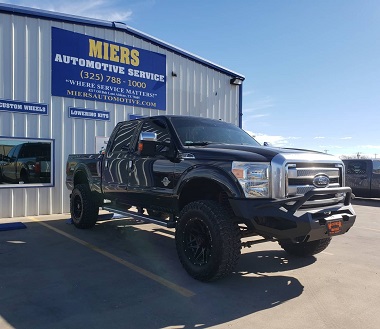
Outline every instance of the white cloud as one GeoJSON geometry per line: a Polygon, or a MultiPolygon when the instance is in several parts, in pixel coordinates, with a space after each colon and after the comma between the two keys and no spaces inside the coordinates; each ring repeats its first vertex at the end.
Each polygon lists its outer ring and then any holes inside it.
{"type": "Polygon", "coordinates": [[[358,146],[358,148],[363,149],[374,150],[378,150],[380,149],[380,145],[362,145],[358,146]]]}
{"type": "Polygon", "coordinates": [[[243,91],[243,97],[248,96],[254,93],[254,91],[250,90],[252,91],[243,91]]]}
{"type": "Polygon", "coordinates": [[[52,0],[48,1],[4,1],[9,3],[46,10],[86,17],[88,17],[110,21],[129,21],[132,15],[132,11],[118,8],[118,2],[114,0],[95,0],[91,1],[83,0],[52,0]]]}
{"type": "Polygon", "coordinates": [[[248,133],[252,136],[261,144],[265,142],[267,142],[276,147],[290,147],[290,141],[293,140],[299,139],[299,137],[287,137],[276,135],[269,135],[260,133],[256,133],[249,131],[246,132],[248,133]]]}
{"type": "Polygon", "coordinates": [[[343,140],[349,140],[353,138],[351,137],[343,137],[339,139],[343,140]]]}
{"type": "Polygon", "coordinates": [[[314,139],[324,139],[326,137],[320,136],[316,136],[318,137],[314,137],[314,139]]]}
{"type": "Polygon", "coordinates": [[[263,99],[254,101],[248,106],[243,108],[243,112],[245,116],[250,116],[252,112],[260,111],[265,110],[271,108],[275,106],[275,104],[274,100],[269,97],[263,99]]]}
{"type": "Polygon", "coordinates": [[[267,114],[253,114],[249,116],[250,118],[251,119],[256,118],[260,118],[269,116],[271,114],[265,113],[267,114]]]}

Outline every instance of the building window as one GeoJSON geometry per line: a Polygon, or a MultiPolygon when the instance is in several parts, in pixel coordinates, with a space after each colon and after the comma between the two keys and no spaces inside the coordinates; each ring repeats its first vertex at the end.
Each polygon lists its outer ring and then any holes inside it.
{"type": "Polygon", "coordinates": [[[33,187],[54,186],[54,141],[43,139],[29,139],[9,137],[0,137],[0,188],[15,187],[33,187]]]}

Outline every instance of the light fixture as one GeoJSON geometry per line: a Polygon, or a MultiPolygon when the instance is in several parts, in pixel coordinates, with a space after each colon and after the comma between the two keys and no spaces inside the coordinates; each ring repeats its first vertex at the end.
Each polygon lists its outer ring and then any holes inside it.
{"type": "Polygon", "coordinates": [[[243,79],[239,77],[235,77],[231,79],[230,80],[230,84],[235,85],[242,85],[244,79],[243,79]]]}
{"type": "Polygon", "coordinates": [[[173,70],[171,74],[172,76],[173,77],[177,77],[177,75],[173,70]]]}

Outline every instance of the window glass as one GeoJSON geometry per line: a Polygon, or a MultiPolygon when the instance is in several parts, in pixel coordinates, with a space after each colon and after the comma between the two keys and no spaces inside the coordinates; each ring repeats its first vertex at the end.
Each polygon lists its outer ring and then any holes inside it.
{"type": "Polygon", "coordinates": [[[346,173],[349,174],[366,174],[366,162],[362,161],[356,161],[354,162],[349,162],[347,166],[346,167],[346,173]]]}
{"type": "Polygon", "coordinates": [[[53,140],[32,139],[27,139],[11,137],[0,137],[0,188],[13,187],[31,187],[54,186],[54,169],[54,144],[53,140]]]}
{"type": "Polygon", "coordinates": [[[111,152],[115,152],[126,151],[130,150],[133,136],[136,128],[139,122],[140,121],[132,120],[134,121],[129,121],[122,125],[118,131],[114,140],[111,152]]]}
{"type": "Polygon", "coordinates": [[[256,146],[260,145],[258,142],[243,130],[232,124],[222,121],[205,118],[183,117],[173,117],[171,120],[180,139],[182,144],[190,146],[202,143],[232,144],[233,145],[247,145],[256,146]]]}
{"type": "Polygon", "coordinates": [[[380,160],[374,160],[373,163],[373,173],[378,174],[380,174],[380,160]]]}

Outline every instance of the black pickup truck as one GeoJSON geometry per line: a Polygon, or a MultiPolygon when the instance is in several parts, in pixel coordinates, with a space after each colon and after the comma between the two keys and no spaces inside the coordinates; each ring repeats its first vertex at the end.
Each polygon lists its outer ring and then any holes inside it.
{"type": "Polygon", "coordinates": [[[13,146],[7,155],[0,155],[0,183],[26,184],[31,183],[50,183],[51,167],[51,147],[50,143],[40,142],[30,142],[28,143],[23,143],[13,146]]]}
{"type": "Polygon", "coordinates": [[[277,241],[284,250],[293,255],[308,256],[321,252],[328,246],[333,236],[346,233],[354,223],[356,216],[351,205],[351,189],[344,186],[344,165],[339,159],[325,154],[309,151],[263,147],[240,128],[226,122],[198,117],[176,116],[157,116],[118,123],[111,135],[105,153],[88,155],[69,155],[66,171],[66,184],[70,191],[70,209],[74,225],[79,228],[92,228],[97,221],[99,208],[149,221],[175,229],[176,248],[182,265],[191,276],[202,281],[211,281],[222,277],[232,272],[240,256],[241,248],[265,241],[277,241]],[[139,212],[130,212],[131,205],[139,212]]]}
{"type": "Polygon", "coordinates": [[[359,197],[380,198],[380,159],[349,159],[343,160],[346,170],[346,185],[350,187],[354,195],[359,197]]]}

